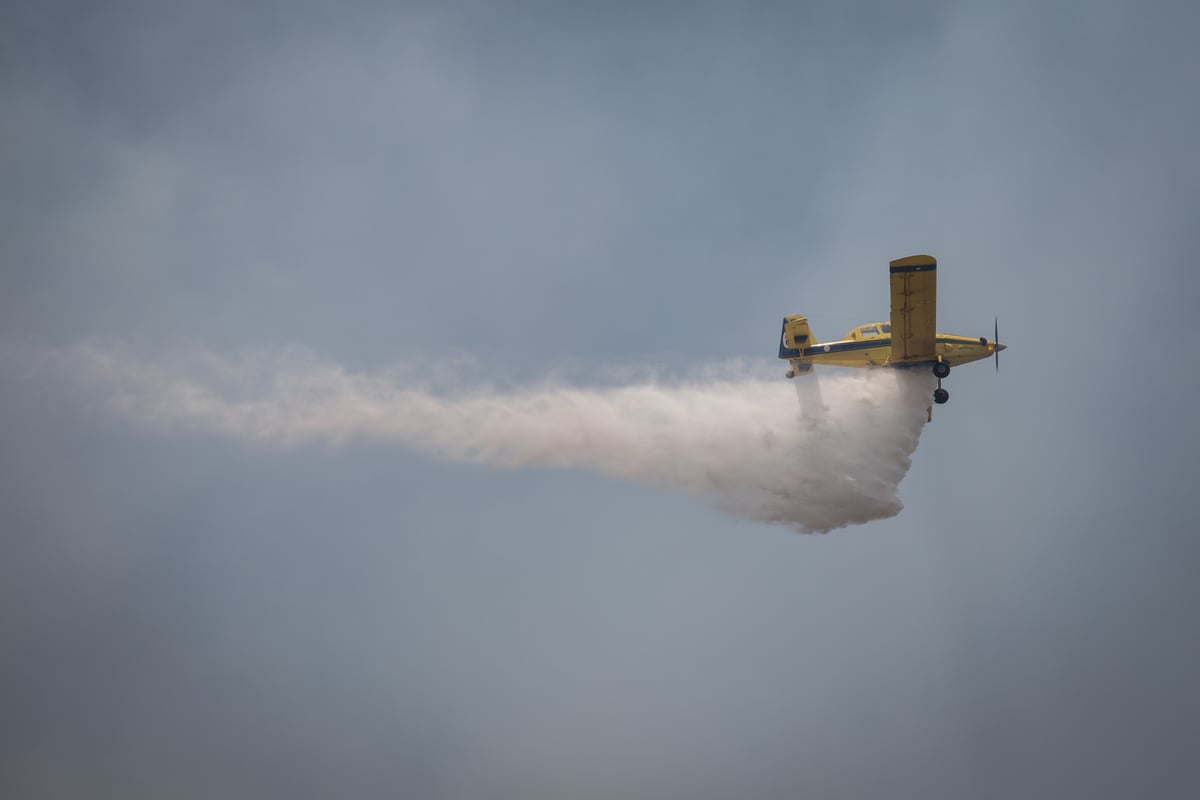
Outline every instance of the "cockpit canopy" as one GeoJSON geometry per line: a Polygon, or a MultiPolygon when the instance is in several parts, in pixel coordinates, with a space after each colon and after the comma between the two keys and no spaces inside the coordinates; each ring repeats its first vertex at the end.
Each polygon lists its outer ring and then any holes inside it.
{"type": "Polygon", "coordinates": [[[890,323],[884,322],[876,322],[857,327],[850,332],[846,338],[850,340],[857,341],[867,340],[883,336],[890,336],[891,328],[890,323]]]}

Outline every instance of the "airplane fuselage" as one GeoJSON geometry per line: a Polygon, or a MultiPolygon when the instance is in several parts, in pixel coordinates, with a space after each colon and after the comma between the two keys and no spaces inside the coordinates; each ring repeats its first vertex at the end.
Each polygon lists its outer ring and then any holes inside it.
{"type": "MultiPolygon", "coordinates": [[[[939,357],[951,367],[992,357],[996,343],[986,339],[940,333],[936,334],[936,345],[935,358],[921,361],[893,362],[890,334],[863,335],[861,327],[852,332],[850,337],[839,341],[823,342],[797,349],[799,358],[790,359],[794,367],[803,364],[851,367],[899,367],[930,366],[939,357]]],[[[869,327],[883,328],[885,324],[877,323],[869,327]]]]}

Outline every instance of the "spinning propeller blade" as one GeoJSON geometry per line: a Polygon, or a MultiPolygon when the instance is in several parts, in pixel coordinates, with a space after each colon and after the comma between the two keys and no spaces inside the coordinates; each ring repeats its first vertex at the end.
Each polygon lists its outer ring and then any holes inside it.
{"type": "Polygon", "coordinates": [[[995,369],[998,373],[999,364],[998,362],[1000,347],[998,339],[998,316],[994,318],[994,340],[993,338],[994,348],[995,369]]]}

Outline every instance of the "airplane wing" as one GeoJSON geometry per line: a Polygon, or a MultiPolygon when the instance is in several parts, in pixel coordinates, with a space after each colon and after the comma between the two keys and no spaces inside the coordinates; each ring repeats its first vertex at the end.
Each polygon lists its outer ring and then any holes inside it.
{"type": "Polygon", "coordinates": [[[928,255],[915,255],[890,262],[891,300],[891,363],[931,361],[936,360],[936,259],[928,255]]]}

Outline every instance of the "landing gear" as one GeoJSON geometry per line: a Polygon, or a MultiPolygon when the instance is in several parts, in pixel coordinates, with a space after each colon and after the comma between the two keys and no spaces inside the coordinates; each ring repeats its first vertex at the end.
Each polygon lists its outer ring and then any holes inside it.
{"type": "Polygon", "coordinates": [[[950,372],[950,366],[948,362],[941,360],[939,356],[939,360],[933,364],[932,370],[938,381],[938,385],[933,395],[934,402],[938,404],[943,404],[947,402],[949,398],[949,392],[941,387],[942,379],[947,377],[950,372]]]}
{"type": "Polygon", "coordinates": [[[792,379],[801,376],[810,375],[813,371],[813,366],[810,362],[800,361],[795,361],[790,363],[790,367],[785,374],[785,378],[792,379]]]}

